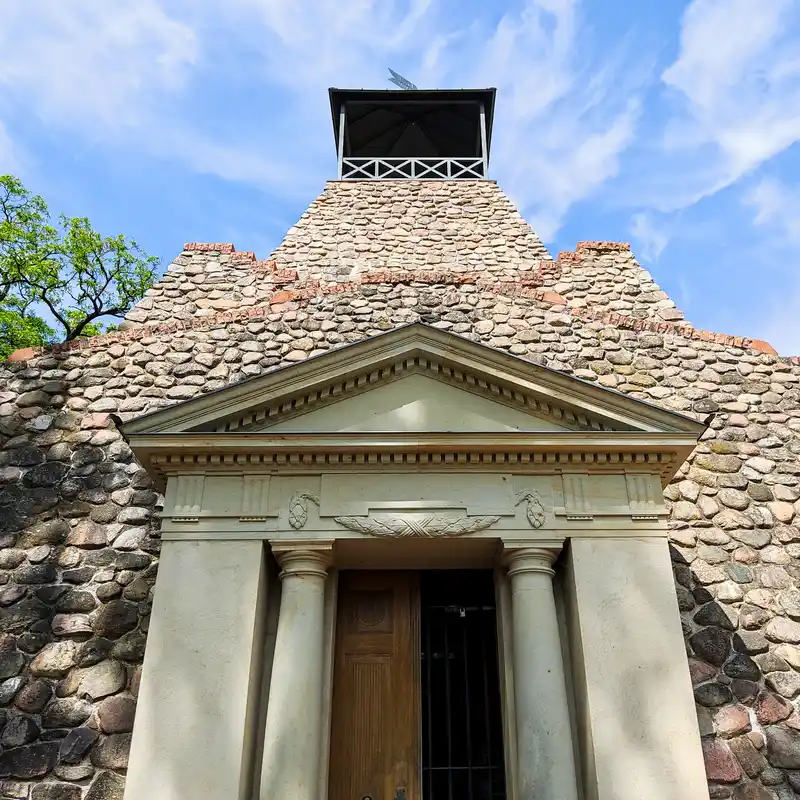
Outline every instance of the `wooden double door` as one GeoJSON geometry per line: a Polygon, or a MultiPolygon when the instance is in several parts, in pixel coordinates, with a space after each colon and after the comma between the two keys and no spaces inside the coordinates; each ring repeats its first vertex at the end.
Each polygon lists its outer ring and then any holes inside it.
{"type": "Polygon", "coordinates": [[[335,646],[328,800],[501,800],[505,799],[495,612],[491,573],[437,572],[354,571],[340,573],[335,646]]]}

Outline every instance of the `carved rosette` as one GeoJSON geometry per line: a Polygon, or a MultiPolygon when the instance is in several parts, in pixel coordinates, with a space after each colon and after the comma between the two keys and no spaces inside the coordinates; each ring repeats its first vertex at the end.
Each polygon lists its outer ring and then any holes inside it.
{"type": "Polygon", "coordinates": [[[499,516],[454,517],[430,516],[420,518],[387,516],[370,516],[366,517],[342,516],[333,518],[335,522],[352,531],[383,538],[397,538],[418,537],[431,538],[460,536],[485,530],[500,520],[499,516]]]}

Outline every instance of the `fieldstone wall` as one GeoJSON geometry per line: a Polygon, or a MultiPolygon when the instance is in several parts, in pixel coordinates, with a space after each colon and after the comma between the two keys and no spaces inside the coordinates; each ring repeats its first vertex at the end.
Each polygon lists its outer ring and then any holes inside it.
{"type": "MultiPolygon", "coordinates": [[[[740,800],[787,800],[800,794],[800,435],[800,367],[757,342],[694,331],[659,314],[671,309],[645,272],[640,274],[626,246],[592,243],[559,263],[536,256],[537,289],[524,274],[489,286],[473,275],[405,271],[383,268],[332,289],[324,282],[297,279],[293,289],[265,290],[244,316],[236,311],[197,315],[199,307],[167,325],[163,324],[169,277],[137,312],[140,324],[123,333],[87,340],[80,347],[34,354],[0,368],[0,797],[37,800],[121,800],[159,547],[158,512],[161,501],[117,430],[112,415],[127,419],[410,322],[422,321],[577,376],[701,417],[716,414],[704,440],[667,490],[675,577],[712,797],[740,800]]],[[[233,247],[195,245],[180,256],[182,266],[203,265],[195,276],[224,275],[233,247]]],[[[300,243],[312,212],[286,238],[300,243]]],[[[348,184],[345,194],[357,203],[357,188],[348,184]]],[[[322,215],[334,201],[319,199],[322,215]]]]}

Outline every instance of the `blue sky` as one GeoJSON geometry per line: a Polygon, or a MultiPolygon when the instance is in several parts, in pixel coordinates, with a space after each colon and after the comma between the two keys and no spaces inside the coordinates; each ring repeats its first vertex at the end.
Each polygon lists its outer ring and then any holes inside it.
{"type": "Polygon", "coordinates": [[[336,170],[326,87],[386,87],[389,65],[423,87],[498,87],[491,171],[554,254],[584,239],[629,240],[643,264],[698,327],[768,340],[784,354],[800,353],[800,0],[481,0],[39,0],[0,0],[0,172],[15,173],[57,211],[88,216],[103,233],[125,232],[168,264],[185,241],[229,241],[264,258],[336,170]]]}

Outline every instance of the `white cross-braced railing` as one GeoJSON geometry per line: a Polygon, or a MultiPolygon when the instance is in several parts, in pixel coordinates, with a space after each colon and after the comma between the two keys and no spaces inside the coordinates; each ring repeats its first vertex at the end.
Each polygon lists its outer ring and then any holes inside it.
{"type": "Polygon", "coordinates": [[[341,179],[364,180],[395,179],[440,179],[444,180],[463,179],[484,179],[486,176],[484,160],[480,157],[460,158],[353,158],[344,157],[341,162],[341,179]]]}

